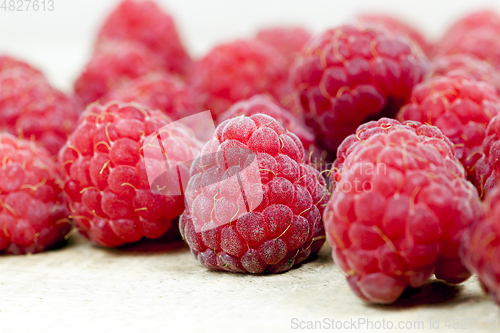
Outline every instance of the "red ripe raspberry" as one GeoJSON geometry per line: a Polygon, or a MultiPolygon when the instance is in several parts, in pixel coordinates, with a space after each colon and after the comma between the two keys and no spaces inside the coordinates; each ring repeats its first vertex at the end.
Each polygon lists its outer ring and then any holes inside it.
{"type": "Polygon", "coordinates": [[[371,121],[359,127],[356,134],[348,137],[339,148],[338,157],[332,178],[335,187],[324,215],[327,237],[333,248],[333,256],[337,265],[348,274],[347,280],[356,295],[365,301],[381,303],[391,303],[399,297],[406,287],[420,287],[434,273],[436,277],[451,283],[457,283],[466,280],[470,275],[460,262],[458,248],[463,231],[479,216],[480,203],[476,189],[466,180],[463,167],[456,161],[452,144],[437,128],[415,122],[400,123],[393,119],[383,118],[378,121],[371,121]]]}
{"type": "Polygon", "coordinates": [[[465,54],[473,55],[489,63],[497,69],[500,69],[500,33],[498,30],[494,30],[487,28],[481,28],[479,29],[471,30],[459,36],[447,36],[439,43],[439,47],[436,51],[438,55],[465,54]]]}
{"type": "Polygon", "coordinates": [[[456,22],[449,28],[445,34],[447,36],[452,35],[459,36],[469,31],[481,28],[487,28],[499,30],[500,28],[500,16],[495,12],[491,10],[479,10],[481,11],[476,11],[460,19],[456,22]]]}
{"type": "Polygon", "coordinates": [[[61,92],[50,86],[40,72],[29,67],[22,66],[0,71],[0,129],[14,135],[34,140],[39,144],[47,149],[54,156],[64,144],[68,135],[75,127],[80,112],[77,103],[61,92]]]}
{"type": "Polygon", "coordinates": [[[67,218],[69,214],[62,190],[62,183],[61,176],[49,153],[44,149],[24,140],[19,140],[9,134],[3,133],[0,137],[0,159],[2,163],[0,169],[0,253],[21,254],[40,252],[53,247],[64,241],[64,237],[71,229],[70,220],[67,218]]]}
{"type": "Polygon", "coordinates": [[[160,74],[155,74],[139,78],[107,94],[101,101],[104,103],[114,100],[119,100],[125,102],[137,102],[148,106],[153,109],[157,109],[166,113],[173,121],[192,114],[196,112],[198,108],[195,104],[195,99],[194,94],[190,87],[176,77],[165,73],[160,74]]]}
{"type": "Polygon", "coordinates": [[[199,102],[206,110],[210,110],[215,118],[225,111],[234,103],[240,100],[249,98],[255,95],[268,92],[279,101],[287,94],[286,85],[288,70],[286,59],[273,48],[263,43],[253,40],[240,40],[230,43],[217,46],[212,50],[194,66],[190,79],[191,84],[199,95],[199,102]]]}
{"type": "Polygon", "coordinates": [[[160,57],[164,67],[171,71],[181,74],[185,74],[189,69],[191,65],[191,60],[182,43],[179,36],[172,17],[166,13],[153,1],[141,1],[125,0],[113,11],[102,26],[98,35],[99,40],[98,43],[108,40],[128,40],[140,43],[146,47],[153,53],[160,57]]]}
{"type": "Polygon", "coordinates": [[[413,90],[410,102],[401,109],[397,116],[400,121],[412,120],[436,126],[450,139],[455,146],[457,157],[461,162],[469,174],[481,156],[481,148],[488,124],[492,117],[500,113],[500,102],[496,94],[495,88],[486,82],[477,81],[464,73],[452,73],[448,75],[429,79],[417,85],[413,90]]]}
{"type": "Polygon", "coordinates": [[[274,48],[283,56],[287,58],[289,67],[291,65],[306,43],[311,37],[311,35],[308,31],[301,27],[277,27],[275,28],[270,28],[261,30],[256,34],[256,39],[274,48]]]}
{"type": "Polygon", "coordinates": [[[346,136],[354,132],[357,126],[369,119],[378,118],[382,116],[394,116],[399,109],[408,99],[414,85],[420,82],[426,71],[426,60],[419,48],[413,48],[413,43],[405,37],[394,35],[379,27],[358,27],[344,25],[337,28],[328,30],[313,39],[307,44],[291,70],[291,78],[303,107],[306,124],[312,127],[318,139],[327,149],[334,151],[346,136]]]}
{"type": "Polygon", "coordinates": [[[315,138],[314,134],[292,114],[287,110],[283,108],[264,95],[256,95],[249,99],[235,103],[225,112],[220,115],[218,119],[221,124],[229,122],[231,118],[238,116],[250,116],[259,113],[267,115],[275,119],[287,130],[295,134],[301,141],[306,150],[314,144],[315,138]]]}
{"type": "Polygon", "coordinates": [[[357,20],[364,24],[376,24],[381,25],[390,31],[396,34],[402,35],[408,37],[421,47],[425,54],[430,54],[432,50],[432,46],[420,32],[414,27],[396,18],[389,15],[377,14],[366,14],[358,17],[357,20]]]}
{"type": "Polygon", "coordinates": [[[164,69],[158,57],[143,46],[139,44],[131,42],[109,42],[105,43],[101,43],[77,80],[74,85],[75,92],[82,100],[86,105],[96,101],[102,97],[110,91],[117,89],[124,84],[132,80],[151,73],[160,72],[164,69]]]}
{"type": "Polygon", "coordinates": [[[34,74],[38,74],[42,75],[42,73],[37,69],[32,67],[32,66],[25,62],[5,55],[0,55],[0,72],[11,69],[16,68],[22,68],[30,71],[34,74]]]}
{"type": "Polygon", "coordinates": [[[473,181],[482,197],[500,182],[500,162],[499,164],[500,156],[500,115],[497,116],[493,117],[488,125],[482,147],[482,154],[480,158],[477,162],[474,169],[473,181]]]}
{"type": "Polygon", "coordinates": [[[431,69],[428,77],[432,77],[443,76],[452,73],[457,73],[461,72],[470,75],[475,79],[479,81],[484,81],[494,86],[498,94],[500,91],[500,73],[488,63],[468,54],[455,54],[457,55],[444,56],[440,56],[433,59],[431,63],[431,69]]]}
{"type": "Polygon", "coordinates": [[[499,304],[500,304],[500,226],[500,188],[496,187],[487,194],[483,204],[485,214],[482,219],[471,227],[464,235],[461,248],[461,256],[466,267],[472,272],[477,274],[484,290],[499,304]]]}
{"type": "Polygon", "coordinates": [[[451,26],[441,40],[437,43],[434,51],[435,55],[468,54],[476,56],[480,59],[488,62],[493,66],[498,69],[500,68],[500,17],[492,11],[485,10],[473,13],[461,19],[451,26]]]}
{"type": "Polygon", "coordinates": [[[265,271],[276,273],[288,270],[318,251],[324,242],[324,231],[321,220],[324,205],[329,198],[324,179],[318,171],[303,163],[304,150],[300,141],[295,135],[286,131],[275,119],[263,114],[255,114],[249,117],[243,116],[234,118],[217,126],[214,138],[205,145],[199,158],[193,162],[190,181],[186,190],[186,200],[189,206],[179,220],[181,233],[200,263],[209,269],[251,273],[261,273],[265,271]]]}
{"type": "MultiPolygon", "coordinates": [[[[149,172],[157,166],[154,161],[146,165],[143,145],[145,138],[171,122],[169,118],[159,110],[151,110],[144,106],[132,103],[111,102],[105,105],[90,105],[82,116],[81,122],[59,154],[59,161],[65,173],[65,191],[72,204],[72,215],[81,233],[95,243],[105,246],[114,247],[137,241],[144,237],[152,239],[159,238],[173,226],[172,221],[184,211],[184,200],[182,195],[165,195],[152,191],[148,179],[149,172]]],[[[201,143],[197,141],[185,127],[172,122],[170,130],[161,133],[162,143],[165,148],[165,155],[172,161],[191,161],[201,149],[201,143]]],[[[188,167],[180,166],[180,176],[187,176],[189,172],[188,167]]]]}

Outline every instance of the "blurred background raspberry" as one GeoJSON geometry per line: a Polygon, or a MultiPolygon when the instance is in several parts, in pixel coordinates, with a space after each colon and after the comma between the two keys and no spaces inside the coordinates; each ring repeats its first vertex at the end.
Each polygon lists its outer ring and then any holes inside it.
{"type": "MultiPolygon", "coordinates": [[[[216,45],[239,38],[252,37],[258,29],[284,25],[303,26],[313,33],[318,33],[326,29],[340,24],[361,14],[381,14],[392,15],[417,28],[432,41],[438,40],[450,25],[464,15],[480,8],[489,8],[500,11],[500,3],[496,0],[457,0],[452,2],[445,0],[402,1],[396,0],[354,0],[350,1],[332,0],[272,0],[237,1],[225,0],[158,0],[165,10],[172,15],[184,43],[191,55],[196,58],[205,54],[216,45]]],[[[92,53],[95,37],[100,26],[106,17],[118,4],[119,0],[54,0],[54,11],[36,12],[11,12],[0,9],[0,30],[2,34],[0,41],[0,53],[6,53],[24,59],[29,59],[31,63],[45,72],[50,82],[60,89],[69,90],[92,53]]]]}

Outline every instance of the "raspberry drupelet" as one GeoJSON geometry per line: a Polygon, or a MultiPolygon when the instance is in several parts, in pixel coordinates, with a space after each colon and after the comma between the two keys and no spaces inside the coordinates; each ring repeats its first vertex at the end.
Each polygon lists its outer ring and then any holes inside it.
{"type": "MultiPolygon", "coordinates": [[[[82,116],[79,125],[60,152],[58,160],[65,175],[65,191],[71,202],[72,217],[76,223],[80,233],[98,245],[113,247],[137,241],[144,237],[151,239],[159,238],[171,228],[178,228],[177,224],[173,222],[184,210],[184,197],[181,193],[153,191],[150,184],[151,173],[162,174],[157,165],[164,165],[163,161],[145,157],[145,152],[153,142],[145,142],[148,136],[160,135],[164,153],[169,161],[179,163],[193,160],[201,150],[202,145],[187,128],[180,124],[174,123],[162,112],[136,103],[125,103],[116,101],[103,105],[90,105],[82,116]],[[169,129],[162,129],[169,124],[169,129]]],[[[189,166],[181,165],[178,170],[182,180],[189,175],[189,166]]],[[[174,185],[178,182],[176,177],[174,185]]]]}
{"type": "Polygon", "coordinates": [[[25,139],[32,140],[47,149],[52,155],[56,155],[66,141],[67,137],[74,129],[80,113],[80,106],[76,101],[50,85],[41,72],[23,63],[15,65],[16,60],[11,58],[3,62],[11,64],[0,70],[0,130],[25,139]]]}
{"type": "Polygon", "coordinates": [[[321,217],[329,195],[324,179],[318,171],[303,163],[304,150],[300,141],[295,135],[285,130],[275,119],[263,114],[231,118],[218,126],[213,139],[206,144],[199,158],[193,162],[189,184],[186,190],[186,200],[188,207],[180,218],[180,231],[194,255],[202,265],[210,269],[254,274],[266,272],[277,273],[286,271],[318,252],[325,239],[321,217]]]}
{"type": "Polygon", "coordinates": [[[326,235],[333,248],[333,256],[336,263],[347,275],[347,281],[356,295],[363,300],[376,303],[393,303],[407,287],[421,287],[433,273],[437,278],[452,283],[460,283],[471,276],[459,260],[459,246],[462,233],[480,217],[480,203],[476,189],[466,179],[463,167],[456,161],[453,145],[437,128],[415,122],[400,123],[394,119],[383,118],[362,125],[340,145],[332,176],[334,189],[324,215],[326,235]]]}
{"type": "Polygon", "coordinates": [[[157,55],[165,68],[170,71],[183,75],[188,72],[192,64],[191,60],[183,45],[172,17],[165,12],[154,1],[145,1],[125,0],[120,3],[109,16],[101,28],[98,35],[98,44],[111,40],[125,40],[137,42],[145,46],[151,52],[157,55]]]}
{"type": "Polygon", "coordinates": [[[484,290],[492,297],[494,301],[500,304],[500,212],[500,188],[497,186],[487,194],[483,204],[485,213],[482,219],[471,227],[464,235],[461,248],[461,256],[465,265],[469,270],[477,275],[484,290]]]}
{"type": "Polygon", "coordinates": [[[400,111],[396,117],[401,121],[412,120],[436,126],[448,137],[455,146],[455,154],[470,176],[473,172],[474,166],[481,156],[482,144],[488,124],[493,117],[500,113],[500,101],[497,96],[495,88],[485,81],[477,81],[469,74],[456,72],[442,76],[428,79],[416,86],[413,90],[410,101],[400,111]]]}
{"type": "Polygon", "coordinates": [[[433,47],[419,31],[414,27],[396,18],[389,15],[379,14],[365,14],[357,17],[357,21],[358,21],[364,24],[377,24],[381,25],[393,33],[401,35],[406,36],[412,40],[419,45],[425,54],[430,55],[433,47]]]}
{"type": "Polygon", "coordinates": [[[65,241],[64,237],[71,231],[71,223],[68,218],[69,212],[63,195],[61,175],[49,152],[29,141],[17,139],[9,134],[3,132],[0,136],[0,158],[1,162],[0,171],[0,253],[17,254],[37,253],[52,248],[65,241]]]}
{"type": "Polygon", "coordinates": [[[111,91],[119,88],[123,85],[133,80],[145,75],[165,71],[157,55],[150,52],[147,48],[140,44],[134,42],[124,41],[107,41],[109,42],[99,44],[95,52],[74,84],[74,92],[81,98],[85,105],[87,105],[98,100],[111,91]]]}
{"type": "Polygon", "coordinates": [[[313,129],[320,143],[332,152],[336,150],[344,138],[353,133],[358,126],[367,120],[379,118],[383,116],[394,117],[399,108],[406,103],[414,86],[421,81],[427,70],[427,61],[420,48],[407,38],[390,32],[382,27],[369,25],[360,27],[348,25],[344,25],[326,31],[310,40],[306,45],[291,69],[290,79],[300,99],[306,123],[313,129]]]}
{"type": "Polygon", "coordinates": [[[280,102],[288,96],[292,98],[291,92],[288,88],[288,71],[287,60],[276,49],[257,40],[238,40],[229,43],[218,45],[194,65],[189,80],[199,97],[198,102],[206,110],[210,110],[216,119],[221,113],[225,111],[234,103],[240,100],[249,98],[257,94],[268,93],[280,102]]]}
{"type": "Polygon", "coordinates": [[[119,100],[125,102],[137,102],[146,105],[151,108],[161,110],[173,120],[176,120],[194,113],[199,109],[195,102],[195,95],[191,88],[178,78],[167,73],[159,73],[141,77],[112,91],[102,98],[102,102],[105,103],[114,100],[119,100]]]}

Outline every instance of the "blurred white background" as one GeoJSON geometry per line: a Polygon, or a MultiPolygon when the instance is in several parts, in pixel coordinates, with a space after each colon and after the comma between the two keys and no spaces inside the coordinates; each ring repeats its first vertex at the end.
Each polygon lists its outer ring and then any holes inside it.
{"type": "MultiPolygon", "coordinates": [[[[240,37],[250,36],[260,27],[288,24],[303,25],[315,33],[351,19],[358,13],[375,12],[393,14],[414,25],[433,40],[437,39],[455,19],[475,9],[491,8],[500,11],[500,0],[414,0],[408,1],[394,0],[218,0],[156,0],[173,15],[187,48],[193,56],[199,56],[218,43],[240,37]]],[[[101,23],[109,12],[119,1],[115,0],[53,0],[55,10],[51,12],[47,11],[16,12],[0,9],[0,53],[5,53],[20,57],[32,63],[42,69],[55,86],[68,91],[90,54],[95,34],[101,23]]]]}

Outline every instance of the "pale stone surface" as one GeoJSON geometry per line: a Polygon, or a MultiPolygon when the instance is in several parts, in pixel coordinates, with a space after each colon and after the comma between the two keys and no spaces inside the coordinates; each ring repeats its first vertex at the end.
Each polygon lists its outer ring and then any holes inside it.
{"type": "MultiPolygon", "coordinates": [[[[66,331],[109,332],[293,332],[296,325],[307,325],[307,321],[321,321],[323,325],[325,317],[343,321],[365,317],[372,321],[393,321],[394,331],[412,331],[416,329],[397,330],[400,320],[405,325],[417,325],[416,321],[423,321],[424,328],[416,331],[438,332],[454,330],[444,325],[448,320],[474,318],[491,321],[500,317],[500,309],[483,294],[475,277],[457,287],[436,283],[427,286],[392,306],[376,306],[364,304],[351,293],[340,270],[332,261],[329,247],[325,245],[317,260],[280,275],[255,276],[208,271],[197,262],[186,247],[180,242],[173,250],[154,253],[102,249],[93,246],[79,237],[63,249],[30,256],[0,256],[0,332],[61,332],[66,331]],[[441,329],[430,329],[430,321],[438,321],[441,329]]],[[[471,320],[466,323],[462,332],[478,331],[482,332],[499,331],[500,328],[470,329],[471,320]]],[[[357,330],[366,331],[366,324],[357,330]]]]}

